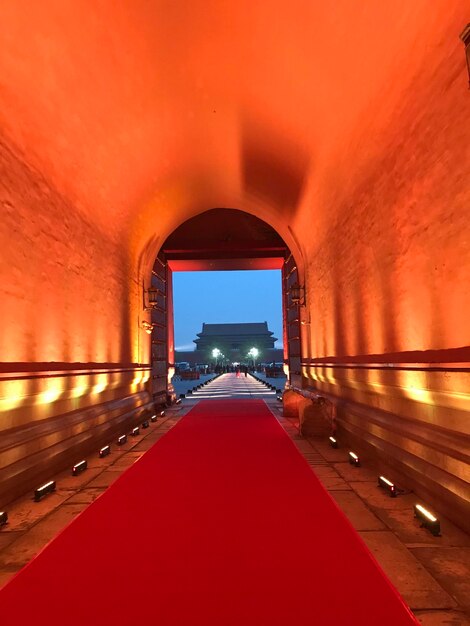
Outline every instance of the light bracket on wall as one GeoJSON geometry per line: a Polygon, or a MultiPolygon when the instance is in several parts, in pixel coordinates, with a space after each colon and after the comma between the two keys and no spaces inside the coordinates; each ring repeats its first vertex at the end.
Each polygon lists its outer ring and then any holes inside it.
{"type": "Polygon", "coordinates": [[[470,87],[470,24],[469,22],[461,34],[460,37],[463,42],[465,46],[466,54],[467,67],[469,78],[469,89],[470,87]]]}
{"type": "Polygon", "coordinates": [[[146,321],[145,320],[141,322],[141,328],[147,332],[147,334],[151,334],[154,326],[154,324],[146,321]]]}
{"type": "Polygon", "coordinates": [[[144,294],[144,310],[148,311],[154,309],[158,307],[158,300],[161,293],[158,288],[151,286],[147,289],[144,289],[143,296],[144,294]]]}
{"type": "Polygon", "coordinates": [[[292,304],[297,304],[301,306],[305,306],[305,287],[295,282],[288,291],[290,296],[292,304]]]}

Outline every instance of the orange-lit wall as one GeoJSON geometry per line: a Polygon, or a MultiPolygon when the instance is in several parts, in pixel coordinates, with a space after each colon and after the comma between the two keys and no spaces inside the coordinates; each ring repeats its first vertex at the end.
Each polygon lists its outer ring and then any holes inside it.
{"type": "MultiPolygon", "coordinates": [[[[149,283],[152,265],[163,241],[180,223],[209,208],[230,207],[251,212],[275,227],[295,256],[308,298],[302,312],[304,383],[345,401],[338,412],[339,426],[373,452],[385,447],[388,462],[403,475],[412,464],[414,483],[435,502],[454,502],[461,513],[466,455],[456,446],[468,422],[468,352],[454,350],[470,345],[469,309],[470,100],[464,50],[459,35],[470,16],[461,0],[397,0],[393,3],[344,0],[329,3],[307,0],[262,2],[205,0],[177,3],[137,0],[131,3],[40,0],[18,0],[0,7],[0,172],[2,287],[0,332],[3,366],[9,378],[0,428],[21,434],[25,419],[33,419],[39,390],[42,419],[85,409],[96,402],[95,371],[101,367],[113,372],[113,382],[100,404],[121,400],[149,387],[138,372],[149,363],[149,336],[143,331],[142,288],[149,283]],[[48,373],[70,364],[91,378],[84,384],[71,374],[71,387],[48,373]],[[42,382],[19,383],[20,371],[31,371],[33,362],[44,374],[42,382]],[[396,367],[389,371],[369,367],[379,359],[396,367]],[[445,361],[439,372],[430,369],[430,361],[445,361]],[[421,363],[419,373],[409,368],[413,359],[421,363]],[[393,428],[402,432],[402,440],[393,439],[393,428]]],[[[22,451],[48,450],[34,442],[22,451]]]]}

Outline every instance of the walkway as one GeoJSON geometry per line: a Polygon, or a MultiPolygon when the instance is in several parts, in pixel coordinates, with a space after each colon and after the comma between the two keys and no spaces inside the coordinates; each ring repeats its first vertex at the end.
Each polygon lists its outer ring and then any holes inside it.
{"type": "Polygon", "coordinates": [[[186,397],[185,402],[206,399],[227,399],[260,398],[268,400],[276,397],[276,392],[271,390],[264,384],[256,380],[251,375],[245,376],[241,373],[239,377],[234,373],[223,374],[186,397]]]}
{"type": "MultiPolygon", "coordinates": [[[[440,515],[443,531],[442,537],[434,537],[413,518],[412,508],[416,500],[413,494],[391,498],[377,486],[377,476],[382,470],[365,461],[359,469],[348,464],[347,448],[332,449],[324,439],[306,439],[299,435],[296,421],[282,416],[282,405],[273,398],[267,402],[278,421],[321,483],[340,508],[376,558],[393,584],[424,626],[470,626],[469,610],[470,588],[470,537],[440,515]]],[[[57,491],[38,503],[33,502],[30,492],[8,506],[9,524],[0,528],[0,587],[29,562],[76,517],[108,489],[113,489],[116,480],[173,428],[195,404],[185,402],[167,410],[166,414],[123,445],[117,446],[111,441],[111,455],[101,458],[97,454],[88,456],[88,470],[77,476],[70,476],[70,469],[49,477],[57,482],[57,491]]],[[[282,520],[276,525],[295,551],[302,551],[304,536],[310,533],[310,528],[291,527],[282,520]]],[[[166,541],[165,535],[161,533],[156,537],[136,535],[136,551],[145,550],[149,541],[166,541]]],[[[308,490],[303,494],[307,501],[310,497],[308,490]]]]}
{"type": "Polygon", "coordinates": [[[112,624],[116,626],[154,625],[171,626],[309,626],[313,623],[328,626],[378,624],[382,626],[409,626],[416,622],[340,510],[335,505],[264,402],[257,400],[202,401],[61,533],[1,591],[2,625],[73,626],[112,624]]]}

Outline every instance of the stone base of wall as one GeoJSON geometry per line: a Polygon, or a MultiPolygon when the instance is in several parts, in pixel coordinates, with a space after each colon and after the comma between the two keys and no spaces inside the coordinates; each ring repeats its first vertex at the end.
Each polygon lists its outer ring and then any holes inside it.
{"type": "MultiPolygon", "coordinates": [[[[409,389],[402,390],[396,386],[380,386],[381,395],[367,387],[361,397],[359,383],[340,380],[326,384],[320,380],[315,387],[306,387],[285,393],[285,415],[299,418],[301,432],[307,436],[326,436],[334,432],[342,448],[356,450],[364,466],[370,465],[401,487],[416,493],[416,499],[450,520],[467,532],[470,532],[469,447],[467,397],[460,386],[468,376],[468,371],[432,371],[427,372],[428,385],[432,375],[436,379],[435,390],[420,393],[411,387],[413,393],[427,402],[404,398],[404,391],[411,393],[409,389]],[[324,432],[316,400],[322,395],[327,401],[324,406],[332,406],[331,419],[324,419],[327,427],[324,432]],[[451,388],[452,383],[460,389],[458,393],[451,388]],[[353,393],[364,402],[351,398],[353,393]]],[[[390,372],[381,375],[390,377],[390,372]]]]}
{"type": "Polygon", "coordinates": [[[113,444],[119,435],[129,432],[132,426],[136,425],[153,412],[154,406],[149,393],[143,391],[123,398],[102,403],[94,406],[45,419],[20,427],[2,433],[0,452],[1,473],[0,498],[0,507],[29,491],[33,491],[39,485],[86,456],[98,454],[100,447],[109,443],[113,444]],[[6,460],[17,457],[15,461],[6,465],[6,460]]]}

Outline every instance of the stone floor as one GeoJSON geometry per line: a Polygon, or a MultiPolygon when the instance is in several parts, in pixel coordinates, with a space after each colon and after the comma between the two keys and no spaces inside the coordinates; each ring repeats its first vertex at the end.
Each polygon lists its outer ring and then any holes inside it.
{"type": "MultiPolygon", "coordinates": [[[[470,537],[456,527],[437,511],[441,520],[442,537],[434,537],[413,518],[412,507],[417,499],[411,494],[391,498],[377,486],[377,469],[372,467],[353,468],[347,461],[345,449],[332,449],[326,441],[301,438],[295,421],[282,417],[281,405],[275,401],[268,401],[273,413],[325,487],[361,536],[390,579],[424,626],[470,626],[470,537]]],[[[8,506],[9,524],[0,529],[0,586],[18,571],[79,513],[91,503],[184,415],[195,403],[183,404],[167,410],[167,415],[140,432],[139,436],[130,438],[123,447],[112,446],[112,454],[104,458],[88,459],[88,470],[74,478],[68,470],[55,477],[58,490],[38,503],[32,501],[31,493],[8,506]]]]}
{"type": "Polygon", "coordinates": [[[418,501],[413,493],[392,498],[377,486],[378,467],[355,467],[349,464],[346,449],[333,449],[327,441],[303,438],[299,434],[296,421],[282,417],[282,408],[271,407],[278,420],[320,480],[367,545],[389,578],[422,624],[429,626],[470,626],[470,537],[444,517],[441,511],[435,511],[441,522],[442,537],[435,537],[420,525],[413,515],[413,505],[418,501]]]}

